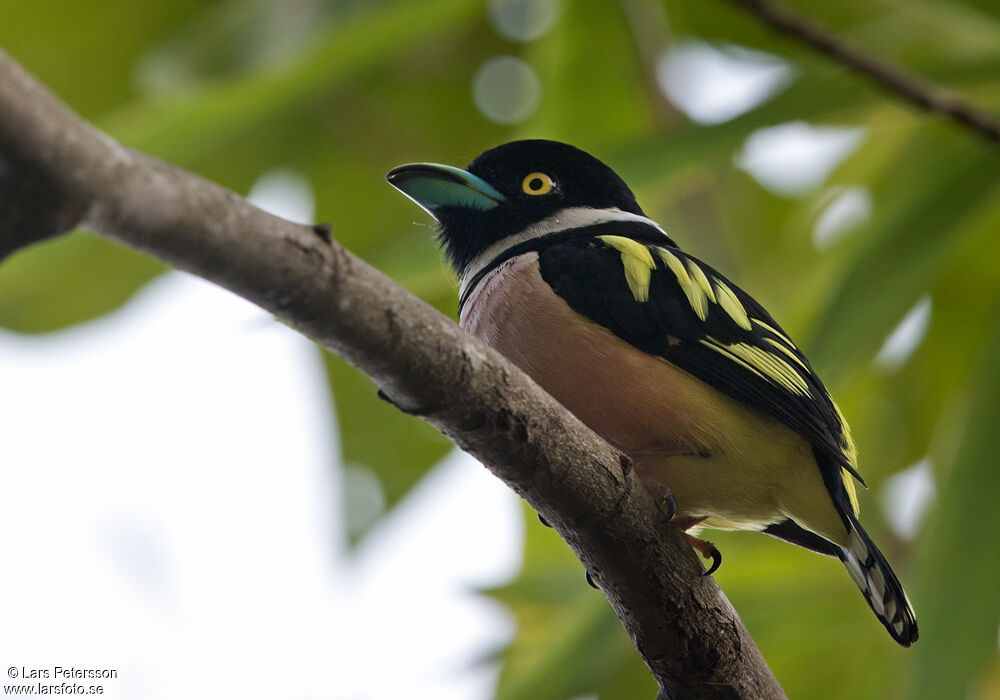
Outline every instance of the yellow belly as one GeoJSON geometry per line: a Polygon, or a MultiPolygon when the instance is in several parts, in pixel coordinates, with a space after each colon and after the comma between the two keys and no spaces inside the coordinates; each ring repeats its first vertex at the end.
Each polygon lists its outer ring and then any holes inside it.
{"type": "Polygon", "coordinates": [[[461,325],[514,362],[587,425],[635,460],[637,471],[644,481],[665,484],[675,496],[678,518],[704,519],[702,525],[719,529],[760,529],[790,517],[802,526],[836,542],[847,541],[844,526],[834,508],[808,442],[796,432],[716,390],[663,359],[641,351],[576,313],[540,278],[536,253],[510,259],[483,281],[463,309],[461,325]]]}

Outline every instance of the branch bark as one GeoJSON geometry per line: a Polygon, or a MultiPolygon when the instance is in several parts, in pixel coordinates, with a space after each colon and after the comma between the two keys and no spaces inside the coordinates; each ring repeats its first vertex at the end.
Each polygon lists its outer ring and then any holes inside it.
{"type": "Polygon", "coordinates": [[[905,71],[890,62],[867,54],[854,48],[821,26],[803,17],[794,14],[771,0],[727,0],[753,15],[779,33],[783,33],[871,80],[924,110],[949,118],[989,142],[1000,143],[1000,119],[967,103],[922,79],[905,71]]]}
{"type": "Polygon", "coordinates": [[[674,527],[663,524],[650,494],[640,485],[627,459],[589,430],[510,363],[332,240],[328,228],[296,225],[260,211],[231,191],[122,146],[84,122],[0,50],[0,194],[7,216],[0,220],[0,255],[80,225],[244,296],[367,373],[395,405],[430,422],[524,497],[569,543],[610,601],[660,687],[659,698],[784,698],[782,691],[733,608],[712,579],[701,576],[702,566],[674,527]],[[29,183],[27,194],[9,189],[16,180],[29,183]],[[41,219],[45,225],[23,226],[41,219]]]}

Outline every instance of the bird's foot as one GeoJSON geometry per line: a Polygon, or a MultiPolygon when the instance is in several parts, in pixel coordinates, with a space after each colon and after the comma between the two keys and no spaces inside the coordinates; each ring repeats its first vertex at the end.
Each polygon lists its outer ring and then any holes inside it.
{"type": "Polygon", "coordinates": [[[586,580],[589,585],[596,590],[600,590],[598,585],[596,584],[589,571],[585,571],[586,580]]]}
{"type": "Polygon", "coordinates": [[[683,533],[693,548],[700,552],[704,558],[712,560],[712,564],[703,575],[707,576],[717,571],[721,564],[722,560],[722,555],[713,543],[695,537],[685,532],[683,533]]]}
{"type": "Polygon", "coordinates": [[[657,496],[657,504],[663,516],[663,524],[668,523],[673,519],[677,512],[677,505],[671,490],[665,485],[659,484],[655,492],[657,496]]]}
{"type": "Polygon", "coordinates": [[[542,513],[536,513],[538,519],[542,525],[548,528],[550,528],[553,526],[540,514],[542,513]]]}
{"type": "Polygon", "coordinates": [[[677,512],[677,503],[669,487],[657,480],[645,477],[640,474],[640,480],[649,492],[653,495],[657,505],[663,516],[663,524],[672,521],[677,512]]]}

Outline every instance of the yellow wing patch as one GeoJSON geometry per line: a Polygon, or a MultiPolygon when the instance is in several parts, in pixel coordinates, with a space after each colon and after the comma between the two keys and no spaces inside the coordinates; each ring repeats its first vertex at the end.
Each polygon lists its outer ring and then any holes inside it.
{"type": "Polygon", "coordinates": [[[673,272],[690,305],[700,320],[706,321],[709,311],[709,304],[718,304],[738,326],[749,332],[752,328],[750,318],[735,293],[723,281],[716,279],[710,280],[702,268],[691,259],[681,262],[680,258],[664,248],[656,247],[655,249],[667,268],[673,272]]]}
{"type": "Polygon", "coordinates": [[[649,249],[646,245],[625,237],[610,235],[601,235],[596,237],[620,252],[627,282],[635,300],[639,302],[644,302],[648,300],[650,279],[651,273],[655,266],[655,262],[649,249]]]}
{"type": "Polygon", "coordinates": [[[740,327],[747,331],[751,330],[751,325],[750,320],[744,308],[736,296],[728,286],[719,280],[715,280],[714,286],[718,303],[740,327]]]}
{"type": "Polygon", "coordinates": [[[686,263],[691,276],[698,284],[710,301],[716,304],[717,300],[715,294],[707,277],[701,267],[689,259],[686,263]]]}
{"type": "Polygon", "coordinates": [[[683,291],[696,315],[703,321],[707,319],[709,299],[706,295],[703,287],[689,276],[688,272],[683,263],[674,255],[664,248],[656,248],[657,252],[664,263],[674,274],[683,291]]]}
{"type": "Polygon", "coordinates": [[[768,331],[774,335],[790,347],[793,348],[795,347],[794,343],[784,333],[765,322],[754,317],[753,322],[768,331]]]}
{"type": "Polygon", "coordinates": [[[841,469],[841,477],[843,482],[855,515],[859,515],[860,513],[859,502],[857,497],[856,488],[853,475],[845,469],[841,469]]]}
{"type": "Polygon", "coordinates": [[[776,348],[808,372],[809,370],[805,363],[787,346],[771,338],[765,338],[764,340],[776,348]]]}
{"type": "Polygon", "coordinates": [[[699,341],[703,345],[721,354],[735,363],[744,367],[763,379],[768,378],[752,365],[741,358],[737,355],[730,351],[729,346],[719,343],[710,337],[699,341]]]}
{"type": "Polygon", "coordinates": [[[836,402],[830,396],[830,400],[835,410],[842,429],[842,447],[847,458],[852,467],[857,469],[858,463],[858,454],[856,445],[851,434],[850,429],[845,418],[836,402]]]}
{"type": "MultiPolygon", "coordinates": [[[[830,397],[831,402],[836,412],[841,428],[841,447],[850,464],[854,470],[858,472],[858,453],[856,445],[846,420],[836,402],[830,397]]],[[[855,514],[859,514],[859,507],[853,475],[846,469],[842,469],[842,479],[855,514]]]]}
{"type": "Polygon", "coordinates": [[[699,342],[729,356],[741,360],[740,364],[750,367],[760,376],[792,393],[805,397],[811,397],[809,385],[799,372],[781,357],[758,347],[745,343],[735,343],[729,344],[721,343],[713,338],[709,337],[699,342]]]}
{"type": "Polygon", "coordinates": [[[796,352],[797,348],[791,340],[782,332],[767,323],[754,317],[751,321],[772,334],[778,338],[777,340],[769,337],[764,337],[763,340],[778,350],[789,359],[794,362],[808,374],[812,373],[810,369],[803,360],[796,352]]]}

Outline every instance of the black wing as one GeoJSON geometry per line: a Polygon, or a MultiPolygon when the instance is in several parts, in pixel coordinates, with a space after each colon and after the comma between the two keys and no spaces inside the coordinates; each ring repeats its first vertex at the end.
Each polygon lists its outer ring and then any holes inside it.
{"type": "Polygon", "coordinates": [[[843,417],[806,358],[759,303],[712,268],[667,243],[661,245],[617,235],[615,224],[608,224],[600,235],[559,242],[538,250],[541,277],[577,312],[612,331],[619,337],[647,353],[660,356],[727,395],[774,418],[804,436],[810,442],[831,493],[853,502],[853,488],[844,484],[841,468],[860,479],[856,469],[856,453],[843,417]]]}

